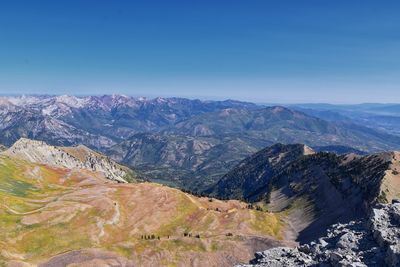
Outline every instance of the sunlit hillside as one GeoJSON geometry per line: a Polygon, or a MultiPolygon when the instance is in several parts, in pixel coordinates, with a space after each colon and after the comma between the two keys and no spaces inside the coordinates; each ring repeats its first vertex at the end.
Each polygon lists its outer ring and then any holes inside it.
{"type": "Polygon", "coordinates": [[[84,170],[59,169],[32,163],[5,156],[0,156],[0,199],[1,203],[0,216],[0,265],[30,263],[45,266],[58,266],[62,263],[89,264],[116,263],[128,266],[189,266],[227,266],[239,262],[246,262],[251,259],[255,251],[278,245],[283,235],[284,226],[279,215],[251,209],[244,203],[237,201],[222,201],[213,199],[196,197],[168,187],[152,183],[118,184],[105,179],[102,174],[84,170]]]}

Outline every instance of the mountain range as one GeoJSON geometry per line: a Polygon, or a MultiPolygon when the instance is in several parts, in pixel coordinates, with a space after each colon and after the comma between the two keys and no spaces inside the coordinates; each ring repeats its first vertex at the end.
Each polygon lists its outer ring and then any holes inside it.
{"type": "Polygon", "coordinates": [[[400,129],[399,123],[400,119],[400,106],[397,104],[369,104],[347,105],[314,104],[299,104],[295,105],[288,105],[289,108],[298,110],[310,115],[318,117],[322,119],[337,122],[349,122],[368,126],[369,128],[378,129],[391,134],[400,135],[400,129]]]}
{"type": "Polygon", "coordinates": [[[153,99],[137,98],[119,95],[81,97],[69,96],[20,96],[0,98],[0,143],[9,147],[22,137],[44,141],[51,145],[64,146],[84,145],[89,148],[104,153],[115,160],[140,172],[150,180],[202,193],[242,160],[259,150],[274,143],[303,143],[318,151],[342,153],[355,152],[359,154],[396,149],[400,148],[400,137],[383,129],[378,130],[367,127],[359,121],[351,119],[345,120],[335,120],[319,118],[320,114],[309,114],[308,110],[296,111],[301,108],[296,106],[288,108],[277,106],[267,107],[250,103],[230,100],[224,101],[206,101],[177,98],[157,98],[153,99]]]}
{"type": "Polygon", "coordinates": [[[3,134],[0,142],[5,145],[11,145],[21,137],[45,140],[52,144],[63,145],[70,145],[83,144],[100,150],[111,146],[135,133],[141,132],[156,131],[197,114],[233,107],[256,107],[254,104],[235,101],[209,101],[191,100],[179,98],[158,98],[154,99],[136,98],[120,95],[114,95],[79,97],[63,95],[65,96],[36,96],[0,97],[1,130],[3,134]]]}

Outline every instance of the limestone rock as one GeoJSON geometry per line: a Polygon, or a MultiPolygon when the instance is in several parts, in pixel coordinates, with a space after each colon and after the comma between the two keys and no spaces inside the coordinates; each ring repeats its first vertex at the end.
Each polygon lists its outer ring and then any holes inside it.
{"type": "Polygon", "coordinates": [[[12,157],[17,157],[31,162],[43,164],[51,166],[72,169],[85,169],[103,173],[106,178],[115,181],[125,183],[129,181],[133,181],[136,175],[133,171],[128,168],[118,164],[107,157],[96,152],[82,145],[75,147],[59,147],[48,145],[44,142],[22,138],[11,147],[2,153],[12,157]]]}
{"type": "Polygon", "coordinates": [[[326,236],[320,238],[316,241],[294,248],[284,248],[286,247],[275,248],[262,252],[256,254],[256,258],[250,263],[253,265],[238,265],[248,267],[252,266],[257,267],[292,267],[303,266],[307,267],[322,266],[347,267],[379,267],[384,266],[393,267],[400,266],[400,203],[394,200],[392,204],[379,204],[372,209],[368,218],[364,220],[355,221],[351,221],[345,224],[335,224],[328,230],[326,236]]]}

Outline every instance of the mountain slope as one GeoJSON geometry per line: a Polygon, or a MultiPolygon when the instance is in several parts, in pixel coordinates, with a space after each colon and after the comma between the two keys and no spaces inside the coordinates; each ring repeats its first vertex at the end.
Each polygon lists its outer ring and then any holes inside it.
{"type": "Polygon", "coordinates": [[[236,109],[232,108],[196,116],[189,120],[177,123],[174,128],[181,133],[193,135],[203,135],[224,134],[248,131],[263,131],[269,128],[290,128],[294,129],[325,133],[331,133],[335,132],[335,128],[330,124],[322,120],[308,116],[302,113],[293,111],[283,107],[277,106],[260,109],[251,110],[247,109],[236,109]]]}
{"type": "Polygon", "coordinates": [[[145,173],[148,178],[153,181],[198,192],[204,191],[232,169],[235,165],[256,151],[275,142],[292,143],[300,142],[310,144],[318,150],[336,152],[341,154],[352,152],[359,154],[367,154],[363,151],[372,151],[398,147],[400,143],[399,138],[375,131],[371,129],[353,125],[332,123],[281,107],[271,107],[262,109],[226,109],[215,112],[201,114],[180,122],[160,133],[154,134],[137,134],[106,151],[112,158],[145,173]]]}
{"type": "Polygon", "coordinates": [[[230,100],[222,101],[204,101],[179,98],[157,98],[153,99],[137,98],[120,95],[106,95],[102,96],[77,97],[73,96],[44,96],[0,97],[0,130],[3,134],[0,138],[0,142],[9,146],[22,137],[45,141],[53,145],[76,145],[81,144],[101,150],[111,146],[135,133],[150,131],[154,132],[196,115],[232,107],[249,108],[256,108],[255,104],[230,100]]]}
{"type": "Polygon", "coordinates": [[[137,133],[152,132],[150,133],[162,132],[186,136],[215,136],[244,133],[249,136],[272,143],[304,143],[311,146],[344,145],[364,151],[373,151],[393,149],[400,147],[400,137],[394,136],[358,125],[351,124],[347,121],[328,122],[300,112],[277,106],[261,109],[257,105],[249,103],[229,100],[225,101],[205,101],[176,98],[158,98],[152,99],[136,98],[120,95],[107,95],[103,96],[76,97],[72,96],[58,96],[0,97],[0,143],[9,146],[22,137],[46,141],[50,144],[67,146],[81,144],[103,151],[137,133]]]}
{"type": "Polygon", "coordinates": [[[279,212],[285,211],[289,217],[293,231],[290,235],[299,235],[297,240],[308,241],[316,237],[333,223],[365,216],[365,207],[377,201],[388,202],[395,198],[400,197],[400,154],[396,152],[389,152],[364,156],[351,154],[339,156],[331,153],[302,153],[304,146],[300,145],[276,145],[259,152],[245,160],[219,181],[215,186],[207,191],[214,195],[225,198],[248,199],[252,201],[265,201],[269,210],[279,212]]]}
{"type": "Polygon", "coordinates": [[[205,101],[176,98],[157,98],[153,99],[135,98],[121,95],[77,97],[71,96],[37,96],[0,98],[0,143],[10,146],[21,137],[44,141],[51,145],[62,146],[75,146],[81,144],[106,154],[119,162],[142,172],[153,181],[198,192],[205,190],[233,168],[237,163],[266,146],[276,143],[302,143],[314,148],[342,153],[352,151],[359,153],[400,149],[400,137],[346,122],[330,122],[279,106],[262,108],[254,104],[229,100],[225,101],[205,101]]]}
{"type": "Polygon", "coordinates": [[[392,174],[393,170],[398,169],[398,153],[387,153],[365,156],[346,155],[340,156],[329,153],[317,153],[300,159],[289,165],[282,173],[271,179],[269,195],[267,200],[270,210],[277,211],[287,210],[289,216],[292,220],[295,232],[299,232],[298,240],[303,242],[312,240],[324,232],[332,223],[345,222],[365,216],[366,208],[377,201],[387,202],[392,200],[393,195],[399,195],[400,191],[397,186],[400,176],[392,174]]]}
{"type": "Polygon", "coordinates": [[[400,148],[400,137],[391,135],[365,127],[358,125],[343,123],[330,122],[279,106],[260,109],[227,109],[220,111],[198,115],[184,121],[178,123],[169,131],[174,133],[198,136],[221,135],[236,133],[245,133],[261,140],[268,140],[273,143],[302,143],[312,146],[343,145],[348,146],[364,151],[379,151],[400,148]]]}
{"type": "Polygon", "coordinates": [[[4,144],[10,146],[15,142],[22,137],[33,139],[42,140],[55,145],[65,145],[65,146],[81,144],[85,144],[91,147],[108,147],[115,143],[112,139],[103,136],[99,134],[91,133],[84,130],[80,126],[76,127],[52,116],[44,115],[39,111],[22,107],[18,107],[10,110],[6,109],[2,110],[2,106],[0,105],[0,127],[1,134],[0,141],[4,144]]]}
{"type": "Polygon", "coordinates": [[[58,167],[62,167],[72,169],[84,169],[101,172],[104,174],[107,179],[125,183],[134,181],[139,177],[136,173],[128,168],[118,164],[105,156],[91,150],[85,146],[69,147],[57,147],[48,145],[44,142],[21,138],[11,147],[2,153],[2,154],[33,162],[58,167]]]}
{"type": "Polygon", "coordinates": [[[251,265],[239,265],[235,267],[304,267],[327,266],[351,266],[396,267],[400,265],[400,252],[399,248],[400,244],[399,234],[400,230],[400,202],[398,200],[390,204],[381,204],[371,207],[369,215],[366,219],[355,220],[344,224],[336,224],[329,228],[325,235],[312,242],[294,248],[286,247],[273,248],[262,252],[255,253],[256,258],[251,261],[251,265]]]}
{"type": "Polygon", "coordinates": [[[367,154],[363,151],[373,151],[399,147],[400,138],[359,126],[353,125],[331,123],[299,112],[280,107],[270,107],[262,109],[226,109],[215,112],[201,114],[180,122],[159,133],[135,135],[106,151],[112,158],[134,168],[141,170],[153,181],[162,183],[198,192],[206,189],[230,171],[236,164],[256,151],[275,142],[290,143],[305,143],[319,150],[336,152],[341,154],[351,152],[359,154],[367,154]]]}
{"type": "Polygon", "coordinates": [[[266,193],[268,189],[269,180],[276,175],[294,161],[305,155],[314,153],[311,149],[304,145],[297,144],[295,145],[289,145],[278,144],[268,147],[258,152],[244,160],[219,180],[218,183],[206,192],[214,196],[225,198],[244,199],[250,201],[259,200],[263,193],[266,193]]]}
{"type": "Polygon", "coordinates": [[[115,266],[231,266],[236,263],[248,261],[256,251],[289,243],[280,241],[284,227],[280,214],[274,214],[247,208],[247,204],[237,201],[223,201],[206,198],[199,198],[168,187],[150,183],[123,184],[108,182],[102,173],[85,169],[63,168],[29,162],[19,159],[17,155],[8,156],[3,154],[0,159],[0,265],[23,266],[28,263],[43,266],[65,266],[69,264],[96,266],[110,265],[115,266]]]}
{"type": "Polygon", "coordinates": [[[320,105],[312,105],[308,107],[301,105],[290,106],[290,108],[300,110],[307,114],[326,120],[330,121],[355,123],[356,124],[366,126],[373,129],[379,129],[390,134],[399,136],[400,130],[399,124],[400,120],[399,105],[387,104],[364,104],[362,105],[326,105],[328,106],[320,105]]]}
{"type": "Polygon", "coordinates": [[[356,149],[351,147],[338,145],[331,145],[327,146],[319,146],[313,147],[314,150],[318,152],[329,152],[341,155],[344,154],[349,154],[351,153],[359,155],[364,155],[368,154],[367,152],[359,150],[356,149]]]}
{"type": "Polygon", "coordinates": [[[149,134],[137,134],[106,151],[106,153],[115,160],[132,167],[142,172],[153,181],[185,188],[186,189],[200,191],[213,183],[237,164],[242,159],[256,152],[259,148],[270,144],[269,142],[261,141],[249,138],[245,135],[234,135],[214,137],[203,137],[176,135],[149,134]]]}

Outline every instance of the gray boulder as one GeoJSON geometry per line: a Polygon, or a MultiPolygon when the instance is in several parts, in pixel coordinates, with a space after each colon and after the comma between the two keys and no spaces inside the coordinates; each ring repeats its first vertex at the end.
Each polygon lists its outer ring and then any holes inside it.
{"type": "Polygon", "coordinates": [[[336,224],[331,226],[328,230],[325,236],[320,238],[316,241],[294,248],[282,247],[270,249],[256,254],[256,258],[251,261],[249,265],[237,265],[243,267],[296,267],[300,266],[305,267],[327,266],[340,267],[379,267],[383,266],[394,267],[400,267],[400,202],[395,201],[391,204],[380,204],[372,209],[367,219],[363,220],[349,222],[345,224],[336,224]]]}

